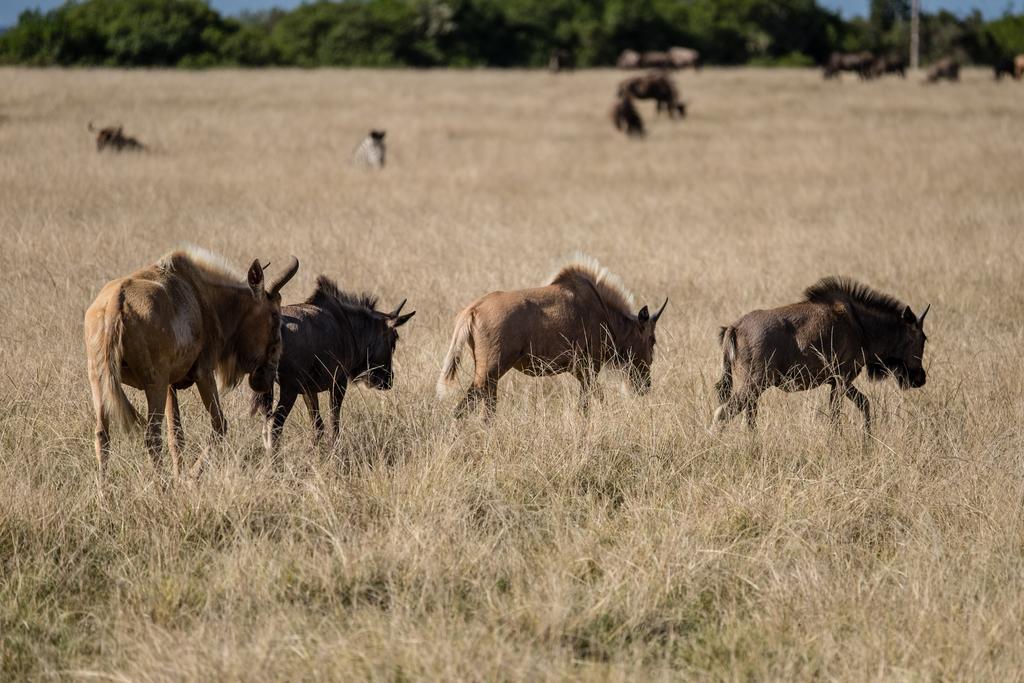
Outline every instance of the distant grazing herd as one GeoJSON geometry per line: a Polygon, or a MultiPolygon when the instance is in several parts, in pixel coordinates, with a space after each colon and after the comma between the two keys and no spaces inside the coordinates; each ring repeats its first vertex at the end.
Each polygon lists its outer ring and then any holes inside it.
{"type": "MultiPolygon", "coordinates": [[[[325,432],[318,396],[329,393],[332,445],[339,437],[341,404],[353,383],[385,391],[394,385],[393,357],[401,329],[416,313],[403,313],[404,300],[391,312],[378,311],[375,296],[349,294],[321,275],[312,294],[300,303],[283,305],[281,291],[299,270],[294,258],[269,282],[265,265],[255,259],[243,276],[220,257],[195,246],[169,253],[152,264],[107,283],[85,313],[84,330],[88,375],[96,421],[95,448],[101,480],[108,465],[111,425],[145,428],[145,446],[156,466],[162,458],[164,426],[175,476],[183,472],[184,435],[177,392],[195,386],[212,421],[215,439],[226,437],[228,426],[219,394],[248,378],[253,414],[262,417],[264,447],[273,455],[293,404],[300,395],[308,409],[317,442],[325,432]],[[141,416],[125,393],[124,384],[144,392],[148,408],[141,416]],[[274,406],[275,384],[280,394],[274,406]]],[[[638,307],[623,281],[591,258],[579,255],[563,264],[542,287],[487,293],[459,311],[437,384],[440,399],[456,381],[460,357],[468,350],[474,362],[472,379],[454,413],[460,419],[482,405],[486,417],[496,412],[498,380],[512,369],[533,377],[570,373],[580,382],[579,410],[586,415],[592,400],[604,398],[597,377],[604,366],[622,370],[636,395],[651,392],[657,327],[669,300],[652,313],[646,305],[638,307]]],[[[827,277],[807,289],[801,302],[777,308],[750,312],[719,331],[722,374],[716,385],[719,403],[712,421],[713,430],[742,411],[754,428],[759,396],[771,386],[795,392],[830,385],[830,417],[837,422],[844,397],[863,412],[865,432],[871,431],[869,401],[852,383],[864,370],[872,381],[893,377],[903,389],[924,386],[925,311],[919,316],[899,300],[847,278],[827,277]]]]}

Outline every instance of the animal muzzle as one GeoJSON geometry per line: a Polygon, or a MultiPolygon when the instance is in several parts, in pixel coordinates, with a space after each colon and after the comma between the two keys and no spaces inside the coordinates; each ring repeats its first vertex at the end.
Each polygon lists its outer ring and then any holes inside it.
{"type": "Polygon", "coordinates": [[[380,390],[390,390],[393,385],[393,373],[386,369],[378,369],[370,372],[368,378],[368,383],[374,388],[380,390]]]}
{"type": "Polygon", "coordinates": [[[907,379],[909,387],[914,388],[919,388],[925,385],[926,381],[926,371],[922,368],[916,368],[918,369],[909,370],[907,379]]]}
{"type": "Polygon", "coordinates": [[[265,393],[272,391],[277,371],[276,366],[261,366],[249,374],[249,386],[254,392],[265,393]]]}

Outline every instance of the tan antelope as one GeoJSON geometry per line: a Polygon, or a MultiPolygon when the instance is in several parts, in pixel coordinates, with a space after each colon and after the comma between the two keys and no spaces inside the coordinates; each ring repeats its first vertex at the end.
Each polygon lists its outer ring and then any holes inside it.
{"type": "Polygon", "coordinates": [[[264,268],[254,260],[245,277],[233,271],[221,258],[195,247],[169,253],[157,262],[106,284],[85,314],[84,331],[89,377],[96,420],[95,449],[102,479],[109,456],[109,427],[111,420],[127,428],[146,424],[145,444],[155,465],[160,461],[161,429],[165,414],[168,424],[168,443],[175,475],[180,473],[183,438],[176,391],[196,385],[217,435],[226,435],[227,423],[221,408],[219,390],[236,386],[247,374],[253,391],[271,391],[281,351],[280,315],[282,287],[295,275],[299,265],[295,259],[269,287],[264,287],[264,268]],[[122,384],[144,391],[147,399],[147,417],[143,420],[127,397],[122,384]]]}
{"type": "Polygon", "coordinates": [[[805,290],[803,302],[767,310],[752,311],[720,331],[723,373],[716,387],[721,404],[713,415],[716,425],[744,411],[750,428],[755,426],[758,399],[765,390],[774,386],[790,392],[810,389],[826,384],[831,386],[830,404],[833,421],[838,419],[842,398],[847,397],[863,412],[865,430],[871,430],[869,400],[852,383],[865,367],[870,380],[880,380],[893,375],[902,389],[922,387],[927,379],[922,363],[926,338],[922,325],[929,308],[918,317],[901,301],[848,278],[827,277],[805,290]]]}
{"type": "Polygon", "coordinates": [[[635,313],[634,299],[620,279],[591,258],[580,255],[560,268],[545,286],[530,289],[491,292],[473,302],[458,314],[450,346],[444,360],[438,384],[438,394],[442,398],[456,378],[458,364],[464,347],[469,346],[476,366],[472,383],[455,414],[461,418],[483,401],[488,416],[496,410],[498,380],[510,370],[515,369],[529,376],[545,376],[571,372],[581,384],[580,407],[586,412],[591,396],[602,397],[595,379],[604,365],[625,369],[635,393],[644,394],[650,390],[656,326],[668,301],[652,317],[646,304],[635,313]]]}

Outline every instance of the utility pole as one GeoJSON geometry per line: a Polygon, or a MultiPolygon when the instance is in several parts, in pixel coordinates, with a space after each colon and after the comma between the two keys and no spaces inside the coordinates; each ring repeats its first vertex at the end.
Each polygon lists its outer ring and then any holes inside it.
{"type": "Polygon", "coordinates": [[[912,0],[910,36],[910,66],[911,70],[917,70],[919,67],[919,60],[920,44],[919,40],[920,22],[920,0],[912,0]]]}

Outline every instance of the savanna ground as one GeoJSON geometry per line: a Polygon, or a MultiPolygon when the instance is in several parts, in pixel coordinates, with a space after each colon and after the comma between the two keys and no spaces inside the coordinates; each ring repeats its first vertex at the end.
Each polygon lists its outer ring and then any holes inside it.
{"type": "MultiPolygon", "coordinates": [[[[1024,87],[969,70],[963,84],[922,87],[919,80],[825,83],[816,71],[710,70],[679,76],[692,115],[682,124],[655,119],[649,102],[641,105],[651,133],[642,143],[614,134],[606,114],[620,73],[295,71],[233,72],[0,70],[0,677],[93,677],[127,680],[802,678],[1011,679],[1024,671],[1024,376],[1020,356],[1024,324],[1024,141],[1024,87]],[[399,341],[394,391],[350,391],[339,449],[315,451],[304,409],[289,420],[281,465],[265,464],[244,387],[227,397],[231,434],[197,481],[169,482],[167,461],[155,472],[137,436],[118,436],[105,494],[98,493],[81,328],[84,310],[106,280],[145,265],[184,240],[207,246],[242,266],[257,256],[280,266],[293,253],[303,264],[284,300],[305,298],[319,272],[419,311],[399,341]],[[577,414],[575,380],[505,378],[496,420],[456,422],[433,393],[455,312],[484,291],[538,285],[562,258],[577,248],[595,256],[624,278],[643,304],[671,300],[660,327],[652,394],[637,399],[609,374],[607,398],[587,419],[577,414]],[[830,273],[851,274],[920,308],[930,302],[927,386],[912,392],[860,380],[879,416],[874,440],[865,448],[852,404],[834,435],[824,417],[827,391],[764,396],[757,438],[737,421],[719,437],[707,433],[720,361],[715,331],[747,310],[796,301],[805,286],[830,273]],[[143,156],[97,155],[85,125],[118,122],[158,150],[143,156]],[[380,174],[352,168],[348,154],[370,126],[389,129],[390,165],[380,174]]],[[[194,389],[182,395],[191,457],[200,455],[211,429],[194,389]]]]}

